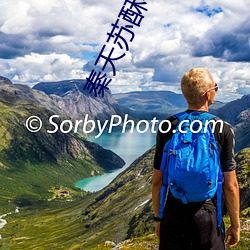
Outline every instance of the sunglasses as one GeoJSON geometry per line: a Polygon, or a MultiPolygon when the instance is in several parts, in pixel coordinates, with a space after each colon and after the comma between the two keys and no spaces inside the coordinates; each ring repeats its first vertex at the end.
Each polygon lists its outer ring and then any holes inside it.
{"type": "Polygon", "coordinates": [[[218,87],[219,88],[217,83],[215,83],[215,86],[206,90],[206,92],[202,95],[204,95],[209,91],[215,89],[216,93],[218,91],[218,87]]]}

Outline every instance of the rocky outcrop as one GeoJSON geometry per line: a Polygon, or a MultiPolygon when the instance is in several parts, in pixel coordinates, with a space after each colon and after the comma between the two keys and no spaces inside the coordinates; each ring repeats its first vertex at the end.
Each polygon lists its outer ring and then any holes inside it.
{"type": "Polygon", "coordinates": [[[0,85],[3,84],[13,84],[9,79],[2,76],[0,76],[0,85]]]}
{"type": "MultiPolygon", "coordinates": [[[[245,209],[250,207],[250,148],[246,148],[242,150],[236,155],[237,169],[237,176],[239,184],[240,190],[240,205],[241,211],[245,209]]],[[[250,214],[247,215],[250,216],[250,214]]]]}
{"type": "Polygon", "coordinates": [[[248,147],[250,147],[250,108],[248,108],[240,113],[236,120],[237,122],[236,126],[235,127],[235,135],[236,139],[235,152],[237,152],[242,149],[248,147]]]}
{"type": "Polygon", "coordinates": [[[124,166],[125,165],[125,161],[122,159],[116,154],[110,150],[105,149],[99,145],[95,143],[87,141],[85,141],[83,142],[88,151],[95,161],[99,164],[107,171],[111,171],[124,166]]]}
{"type": "Polygon", "coordinates": [[[110,91],[105,91],[104,98],[96,97],[92,94],[91,94],[86,90],[84,88],[86,81],[78,79],[79,80],[68,80],[56,82],[46,82],[39,83],[32,88],[34,89],[42,91],[51,96],[51,97],[60,109],[62,109],[70,117],[76,120],[79,119],[83,119],[87,113],[90,119],[105,121],[106,119],[110,119],[111,115],[117,114],[122,115],[123,114],[118,103],[112,96],[110,91]]]}

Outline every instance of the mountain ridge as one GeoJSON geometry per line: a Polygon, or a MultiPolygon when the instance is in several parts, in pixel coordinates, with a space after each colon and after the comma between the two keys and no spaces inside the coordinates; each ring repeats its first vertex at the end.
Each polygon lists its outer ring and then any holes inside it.
{"type": "Polygon", "coordinates": [[[32,88],[43,92],[50,96],[57,106],[66,112],[68,116],[74,119],[78,119],[88,114],[90,119],[105,121],[105,120],[110,119],[111,115],[117,114],[118,115],[123,115],[119,105],[113,97],[110,91],[105,91],[104,98],[95,97],[86,90],[83,90],[87,80],[76,79],[74,80],[67,80],[55,82],[42,82],[37,84],[32,88]]]}
{"type": "Polygon", "coordinates": [[[1,76],[0,77],[0,84],[13,84],[8,78],[1,76]]]}

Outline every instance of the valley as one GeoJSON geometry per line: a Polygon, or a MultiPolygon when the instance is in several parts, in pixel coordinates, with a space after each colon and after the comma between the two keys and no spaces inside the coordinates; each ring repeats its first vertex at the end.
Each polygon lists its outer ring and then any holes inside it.
{"type": "MultiPolygon", "coordinates": [[[[139,111],[131,109],[133,97],[123,100],[128,95],[123,95],[116,99],[110,92],[103,101],[96,101],[81,90],[84,81],[72,80],[50,84],[44,83],[33,89],[23,85],[14,85],[5,78],[0,78],[0,181],[1,185],[0,208],[0,215],[14,211],[18,207],[20,213],[11,213],[2,218],[7,222],[0,230],[0,248],[8,250],[17,249],[53,249],[63,250],[74,249],[112,249],[105,245],[105,241],[111,241],[117,244],[123,242],[123,249],[148,249],[157,246],[157,240],[152,234],[154,230],[154,224],[152,220],[152,211],[151,188],[154,148],[152,142],[146,143],[147,139],[130,135],[131,145],[141,142],[144,146],[135,146],[145,150],[138,152],[129,145],[121,146],[118,138],[111,138],[115,143],[112,151],[108,149],[111,139],[108,135],[102,148],[97,141],[91,142],[84,134],[58,133],[51,135],[47,133],[44,128],[38,133],[30,133],[25,127],[25,120],[31,115],[39,115],[45,122],[52,114],[58,114],[64,119],[77,119],[81,115],[89,113],[93,119],[107,119],[113,114],[123,115],[129,111],[129,117],[134,120],[146,119],[153,115],[158,114],[162,117],[173,112],[169,107],[179,110],[184,108],[180,98],[180,106],[174,104],[175,99],[167,98],[165,107],[161,95],[162,110],[158,106],[152,107],[152,113],[147,113],[150,96],[144,94],[137,100],[145,99],[146,106],[142,105],[139,111]],[[83,191],[75,187],[75,183],[79,180],[105,173],[118,170],[117,175],[109,184],[99,191],[91,192],[83,191]],[[127,154],[135,154],[134,159],[123,169],[125,162],[120,156],[127,150],[127,154]],[[121,99],[126,105],[121,104],[121,99]],[[167,110],[165,114],[161,112],[167,110]]],[[[249,217],[250,197],[249,189],[250,157],[249,124],[250,94],[227,104],[217,103],[211,112],[232,123],[236,132],[236,138],[238,173],[241,191],[241,211],[242,221],[247,222],[249,217]]],[[[241,242],[238,249],[246,249],[250,235],[248,230],[243,230],[241,242]]],[[[45,128],[50,128],[49,124],[45,124],[45,128]]],[[[175,97],[173,93],[167,93],[175,97]]]]}

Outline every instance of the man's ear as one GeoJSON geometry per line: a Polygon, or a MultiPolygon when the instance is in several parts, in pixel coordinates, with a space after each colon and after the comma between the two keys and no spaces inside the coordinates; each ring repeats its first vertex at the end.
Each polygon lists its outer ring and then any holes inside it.
{"type": "Polygon", "coordinates": [[[205,93],[204,96],[207,101],[210,97],[210,94],[209,91],[205,93]]]}

